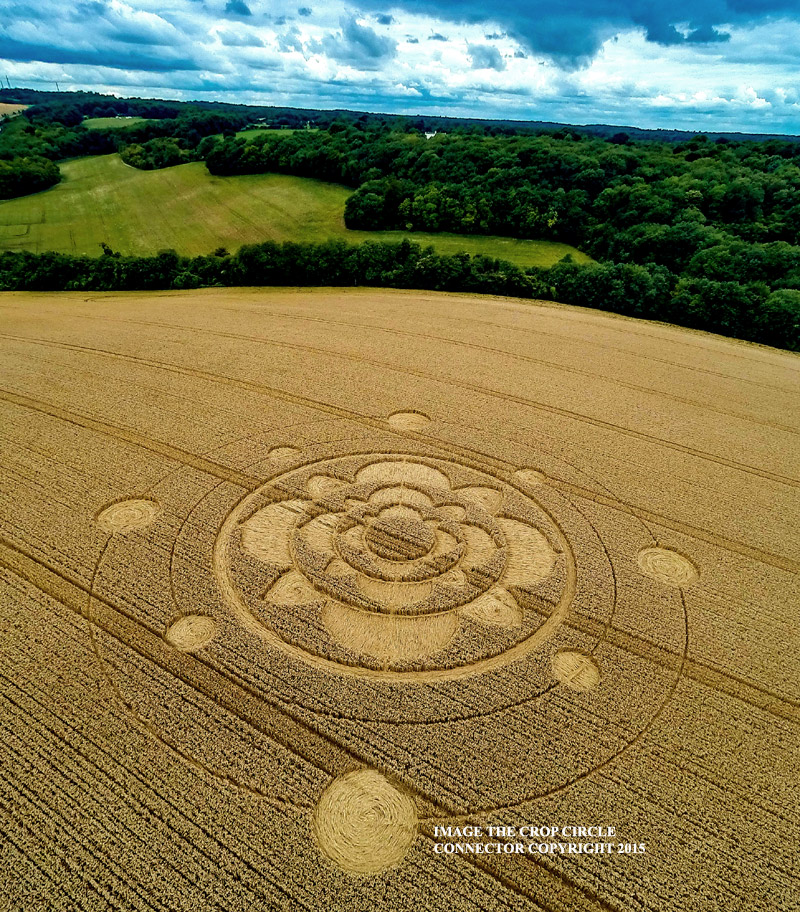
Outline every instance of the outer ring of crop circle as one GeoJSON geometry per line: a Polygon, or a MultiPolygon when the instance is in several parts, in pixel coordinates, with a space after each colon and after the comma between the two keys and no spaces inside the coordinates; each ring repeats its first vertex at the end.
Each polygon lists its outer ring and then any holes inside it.
{"type": "MultiPolygon", "coordinates": [[[[513,488],[521,497],[534,503],[547,517],[556,533],[566,563],[566,578],[561,596],[551,615],[530,636],[501,653],[464,665],[449,668],[403,671],[396,671],[349,665],[311,653],[284,640],[279,634],[256,619],[231,580],[228,570],[226,551],[242,514],[246,512],[249,500],[280,478],[338,458],[329,456],[302,465],[274,477],[240,499],[226,517],[216,536],[213,551],[213,572],[225,603],[246,630],[281,651],[311,667],[338,675],[385,682],[432,683],[455,680],[465,677],[495,671],[525,657],[548,639],[567,617],[577,584],[577,567],[572,546],[558,523],[547,508],[512,483],[496,477],[484,469],[474,470],[493,479],[496,483],[513,488]]],[[[366,451],[347,455],[351,457],[374,457],[371,462],[387,458],[408,458],[424,465],[440,462],[471,468],[451,458],[423,457],[415,453],[366,451]]]]}

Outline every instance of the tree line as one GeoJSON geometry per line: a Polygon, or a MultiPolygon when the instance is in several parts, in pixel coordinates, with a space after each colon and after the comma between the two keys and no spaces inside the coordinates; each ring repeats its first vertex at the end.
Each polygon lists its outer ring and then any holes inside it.
{"type": "MultiPolygon", "coordinates": [[[[479,259],[455,260],[430,254],[412,268],[418,287],[439,287],[427,273],[431,263],[443,270],[442,287],[455,280],[459,291],[491,286],[496,293],[540,296],[654,318],[796,349],[797,297],[800,292],[800,143],[778,139],[755,142],[697,136],[677,142],[634,141],[622,133],[603,140],[569,128],[536,135],[520,130],[502,133],[475,124],[427,139],[414,119],[394,120],[389,116],[325,114],[318,131],[264,131],[246,139],[235,136],[253,114],[243,106],[114,100],[99,95],[68,105],[60,97],[46,100],[6,124],[0,132],[0,198],[41,190],[60,179],[55,161],[74,156],[118,151],[128,163],[147,170],[204,158],[210,173],[224,175],[278,172],[338,182],[354,188],[344,212],[347,227],[371,230],[442,231],[564,241],[580,247],[601,262],[585,268],[563,263],[546,273],[516,270],[508,264],[491,270],[479,259]],[[88,114],[105,116],[110,111],[163,116],[119,129],[88,130],[75,120],[88,114]]],[[[193,264],[179,281],[209,283],[224,281],[210,267],[193,264]]],[[[408,264],[380,270],[380,284],[408,286],[408,264]]],[[[291,284],[313,279],[313,270],[299,262],[291,284]]],[[[75,281],[100,281],[89,266],[82,266],[75,281]]],[[[327,263],[333,249],[351,262],[350,247],[324,247],[327,263]]],[[[285,248],[303,259],[306,245],[285,248]]],[[[336,271],[327,266],[327,284],[336,271]]],[[[98,275],[109,275],[106,262],[98,275]]]]}
{"type": "Polygon", "coordinates": [[[597,295],[613,294],[607,309],[637,313],[635,300],[625,305],[616,289],[606,290],[610,275],[646,275],[670,293],[638,314],[745,338],[793,347],[786,340],[798,327],[786,324],[800,290],[800,143],[774,139],[761,142],[712,141],[701,135],[677,144],[600,140],[568,132],[541,136],[491,137],[475,135],[434,136],[334,123],[328,131],[266,134],[247,142],[240,138],[208,139],[206,163],[211,174],[230,174],[275,171],[338,181],[355,188],[345,205],[345,221],[349,228],[443,231],[565,241],[580,247],[601,262],[601,266],[577,271],[572,279],[556,271],[551,282],[555,299],[603,307],[597,295]]]}
{"type": "Polygon", "coordinates": [[[212,135],[228,136],[243,128],[249,119],[243,114],[200,109],[185,105],[177,110],[155,106],[143,109],[159,113],[169,112],[171,116],[120,127],[89,129],[82,125],[82,113],[73,106],[53,103],[32,108],[4,124],[0,133],[0,199],[22,196],[44,189],[59,182],[61,177],[57,162],[74,157],[119,152],[126,162],[142,169],[162,168],[203,158],[202,140],[212,135]]]}
{"type": "Polygon", "coordinates": [[[120,256],[103,243],[100,257],[79,257],[55,253],[8,252],[0,254],[0,290],[31,290],[35,291],[192,289],[201,287],[290,285],[373,286],[516,296],[522,298],[541,298],[712,331],[800,352],[800,290],[786,288],[771,291],[765,283],[742,286],[734,282],[691,277],[678,279],[665,266],[622,263],[577,265],[568,257],[549,269],[533,268],[526,270],[495,258],[465,254],[443,255],[405,239],[401,243],[365,242],[357,246],[334,240],[322,244],[274,243],[247,245],[232,255],[222,248],[207,256],[183,257],[170,250],[148,257],[120,256]]]}

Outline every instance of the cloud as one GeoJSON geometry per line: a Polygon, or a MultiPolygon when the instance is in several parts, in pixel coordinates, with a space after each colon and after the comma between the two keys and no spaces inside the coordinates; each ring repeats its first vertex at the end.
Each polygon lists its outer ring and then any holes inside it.
{"type": "Polygon", "coordinates": [[[158,55],[147,52],[116,50],[112,48],[97,48],[84,46],[70,47],[61,47],[18,41],[4,36],[0,51],[4,60],[12,61],[69,64],[85,64],[129,70],[141,70],[155,72],[165,72],[191,70],[198,71],[202,69],[199,63],[187,57],[160,49],[158,55]]]}
{"type": "Polygon", "coordinates": [[[225,7],[225,12],[231,14],[238,16],[248,17],[252,16],[251,10],[243,0],[228,0],[225,7]]]}
{"type": "Polygon", "coordinates": [[[712,26],[705,25],[695,29],[690,30],[686,37],[686,41],[689,43],[709,44],[717,42],[725,42],[729,41],[731,37],[730,33],[719,31],[712,26]]]}
{"type": "Polygon", "coordinates": [[[396,55],[397,43],[387,36],[378,35],[374,30],[366,26],[359,24],[355,16],[351,15],[340,19],[341,31],[325,37],[321,43],[322,50],[333,59],[351,66],[356,69],[371,70],[379,68],[384,61],[392,58],[396,55]]]}
{"type": "Polygon", "coordinates": [[[468,45],[468,53],[472,65],[472,69],[490,69],[498,71],[503,71],[506,67],[506,63],[497,48],[489,45],[468,45]]]}
{"type": "Polygon", "coordinates": [[[280,50],[286,52],[297,51],[302,52],[304,48],[301,35],[297,27],[293,26],[283,34],[277,36],[277,45],[280,50]]]}
{"type": "Polygon", "coordinates": [[[217,33],[222,44],[227,47],[264,47],[264,43],[256,34],[249,32],[235,32],[228,30],[219,30],[217,33]]]}
{"type": "Polygon", "coordinates": [[[0,22],[0,73],[8,73],[13,85],[48,87],[57,79],[60,86],[143,96],[416,113],[717,130],[738,130],[800,133],[800,11],[797,0],[672,0],[668,6],[651,0],[497,0],[489,7],[474,0],[332,0],[302,8],[283,0],[6,0],[0,22]]]}
{"type": "MultiPolygon", "coordinates": [[[[786,13],[798,17],[798,0],[672,0],[668,3],[656,3],[651,0],[561,0],[555,5],[551,0],[495,0],[488,9],[483,0],[394,0],[395,8],[459,25],[475,22],[495,23],[533,52],[542,54],[559,63],[574,68],[584,65],[596,55],[605,41],[617,33],[637,27],[643,29],[651,43],[666,45],[717,43],[726,40],[724,26],[734,25],[745,26],[786,13]]],[[[386,0],[359,0],[359,8],[367,10],[383,6],[386,0]]]]}

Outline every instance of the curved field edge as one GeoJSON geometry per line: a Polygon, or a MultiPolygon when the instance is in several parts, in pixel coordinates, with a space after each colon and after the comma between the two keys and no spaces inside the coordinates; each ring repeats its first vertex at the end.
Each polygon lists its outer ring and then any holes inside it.
{"type": "Polygon", "coordinates": [[[569,245],[555,242],[395,231],[352,231],[345,228],[343,219],[344,203],[351,191],[343,186],[297,177],[271,174],[228,177],[212,177],[200,161],[157,171],[136,171],[114,154],[72,160],[61,165],[63,180],[58,186],[39,194],[0,203],[0,250],[99,255],[101,241],[122,254],[145,255],[171,248],[184,255],[205,255],[222,246],[233,252],[242,245],[267,241],[323,242],[334,238],[357,243],[365,240],[398,241],[406,237],[423,246],[432,245],[439,254],[463,252],[500,258],[522,267],[551,266],[569,253],[576,262],[590,262],[590,258],[569,245]]]}

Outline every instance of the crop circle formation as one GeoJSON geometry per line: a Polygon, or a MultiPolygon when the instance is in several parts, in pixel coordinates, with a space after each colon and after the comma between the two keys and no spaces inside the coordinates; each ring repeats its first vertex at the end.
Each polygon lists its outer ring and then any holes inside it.
{"type": "Polygon", "coordinates": [[[355,874],[376,874],[402,861],[413,843],[417,830],[417,815],[413,801],[389,783],[387,779],[375,770],[361,769],[349,772],[334,780],[324,792],[312,815],[312,831],[318,846],[325,856],[343,870],[355,874]]]}
{"type": "Polygon", "coordinates": [[[159,513],[159,505],[152,500],[144,499],[129,499],[110,504],[97,515],[97,524],[101,529],[109,534],[124,534],[150,525],[159,513]]]}
{"type": "Polygon", "coordinates": [[[545,621],[525,613],[522,594],[550,577],[560,564],[565,581],[573,572],[561,530],[530,498],[480,471],[443,460],[376,453],[359,459],[340,457],[286,473],[244,498],[223,523],[215,548],[215,570],[225,600],[244,625],[297,658],[348,675],[404,677],[418,673],[443,679],[496,667],[532,648],[553,632],[569,606],[569,587],[564,583],[561,603],[545,621]],[[488,634],[499,629],[507,634],[502,644],[488,634]],[[344,656],[342,650],[358,655],[358,663],[344,656]],[[291,634],[284,633],[290,616],[291,634]]]}
{"type": "MultiPolygon", "coordinates": [[[[602,534],[606,530],[561,493],[550,476],[528,464],[499,477],[485,464],[421,451],[397,452],[388,435],[363,435],[369,448],[353,453],[350,440],[326,444],[311,461],[287,442],[261,448],[262,458],[247,468],[259,481],[243,493],[227,485],[205,487],[170,515],[184,517],[176,534],[174,523],[159,523],[149,535],[111,535],[94,578],[99,593],[132,584],[132,568],[137,567],[135,612],[162,630],[165,643],[176,653],[198,653],[215,644],[215,653],[199,660],[215,668],[220,660],[267,701],[284,701],[319,719],[367,722],[391,742],[400,731],[411,754],[450,755],[463,722],[497,718],[507,733],[495,744],[464,748],[447,787],[459,793],[459,781],[482,782],[454,805],[458,814],[490,813],[557,792],[623,753],[662,711],[679,677],[685,630],[681,590],[668,583],[656,603],[659,637],[677,653],[675,663],[648,676],[625,739],[604,739],[594,721],[589,750],[575,755],[570,745],[586,736],[587,717],[563,707],[592,705],[592,720],[612,715],[625,695],[627,667],[641,658],[620,653],[612,623],[620,595],[627,603],[653,590],[645,572],[617,576],[602,534]],[[548,757],[517,763],[531,739],[546,737],[555,714],[560,731],[548,757]],[[502,775],[513,761],[515,776],[502,775]]],[[[292,796],[270,753],[254,751],[252,739],[219,727],[219,690],[178,733],[164,726],[165,707],[181,703],[170,687],[150,675],[110,637],[96,629],[93,643],[123,701],[148,728],[211,774],[265,796],[292,796]]],[[[335,804],[329,795],[315,814],[314,833],[321,852],[344,871],[374,874],[359,857],[360,834],[372,832],[354,810],[326,815],[335,804]]],[[[614,520],[643,552],[653,540],[637,520],[614,520]]],[[[172,502],[174,480],[155,488],[153,502],[172,502]]],[[[399,851],[384,863],[399,863],[409,836],[399,851]]]]}
{"type": "Polygon", "coordinates": [[[651,547],[640,551],[637,560],[640,569],[648,576],[666,585],[678,588],[685,588],[694,583],[698,577],[698,571],[688,558],[674,551],[659,547],[651,547]]]}
{"type": "Polygon", "coordinates": [[[172,646],[180,651],[193,652],[206,647],[216,637],[218,630],[217,624],[212,618],[201,615],[188,615],[180,618],[170,625],[165,636],[166,641],[172,646]]]}

